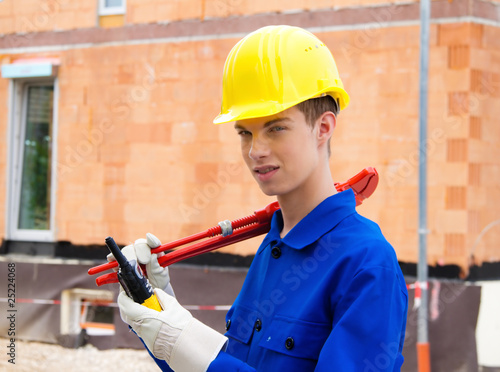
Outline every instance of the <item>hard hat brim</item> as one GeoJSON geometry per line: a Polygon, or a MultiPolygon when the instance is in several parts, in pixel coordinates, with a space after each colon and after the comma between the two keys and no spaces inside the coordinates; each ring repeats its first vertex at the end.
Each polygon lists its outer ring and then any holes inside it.
{"type": "MultiPolygon", "coordinates": [[[[235,106],[225,113],[221,113],[213,120],[213,124],[222,124],[235,121],[249,119],[271,116],[279,113],[306,100],[304,100],[299,102],[293,102],[287,105],[281,104],[277,102],[267,102],[266,104],[260,103],[256,104],[254,108],[245,105],[241,107],[235,106]]],[[[344,109],[348,106],[350,100],[349,96],[343,88],[337,87],[331,87],[324,89],[326,90],[315,96],[307,98],[311,99],[326,95],[330,95],[339,102],[340,111],[344,109]]]]}

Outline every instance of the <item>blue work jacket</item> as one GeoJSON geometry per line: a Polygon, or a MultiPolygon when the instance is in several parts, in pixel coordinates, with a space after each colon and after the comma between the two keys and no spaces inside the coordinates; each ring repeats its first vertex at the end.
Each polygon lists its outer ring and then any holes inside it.
{"type": "MultiPolygon", "coordinates": [[[[210,364],[207,372],[282,372],[362,372],[399,371],[403,362],[402,352],[407,316],[407,288],[393,249],[383,236],[377,224],[359,215],[355,209],[355,198],[351,189],[327,198],[294,227],[284,238],[279,237],[283,224],[281,211],[277,211],[272,218],[271,228],[255,256],[241,291],[226,317],[228,345],[210,364]]],[[[165,362],[156,360],[163,371],[170,371],[165,362]]]]}
{"type": "Polygon", "coordinates": [[[407,288],[394,251],[382,234],[377,224],[359,215],[355,209],[355,198],[351,189],[327,198],[294,227],[284,238],[279,237],[283,224],[281,211],[277,211],[272,218],[271,228],[255,256],[241,291],[226,317],[228,346],[210,365],[208,372],[242,371],[333,372],[358,372],[399,371],[403,362],[402,352],[407,316],[407,288]]]}

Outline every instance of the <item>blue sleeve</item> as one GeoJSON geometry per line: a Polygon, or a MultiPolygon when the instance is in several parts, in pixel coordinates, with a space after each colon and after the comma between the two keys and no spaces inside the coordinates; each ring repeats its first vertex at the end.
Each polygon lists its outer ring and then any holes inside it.
{"type": "Polygon", "coordinates": [[[403,362],[402,349],[405,335],[407,306],[407,293],[405,281],[391,270],[383,267],[371,267],[363,270],[356,275],[345,292],[344,296],[335,308],[334,326],[322,349],[315,372],[335,371],[399,371],[403,362]]]}
{"type": "Polygon", "coordinates": [[[222,350],[214,360],[213,360],[208,369],[207,372],[256,372],[256,370],[240,360],[230,355],[223,351],[222,350]]]}

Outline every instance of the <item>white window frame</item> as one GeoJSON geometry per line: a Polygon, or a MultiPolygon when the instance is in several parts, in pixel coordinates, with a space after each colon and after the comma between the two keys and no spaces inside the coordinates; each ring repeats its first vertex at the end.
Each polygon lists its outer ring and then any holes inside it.
{"type": "Polygon", "coordinates": [[[123,1],[122,6],[114,7],[106,7],[105,4],[105,0],[99,0],[99,14],[100,16],[113,15],[118,15],[125,14],[126,12],[126,0],[121,0],[123,1]]]}
{"type": "Polygon", "coordinates": [[[58,78],[50,79],[11,79],[9,87],[9,104],[8,147],[7,197],[6,220],[6,240],[42,242],[55,242],[55,216],[57,163],[58,101],[59,95],[58,78]],[[51,147],[51,170],[50,201],[50,230],[23,229],[18,228],[22,175],[24,144],[24,136],[26,127],[25,118],[26,118],[28,86],[52,84],[54,88],[53,99],[53,111],[51,147]]]}

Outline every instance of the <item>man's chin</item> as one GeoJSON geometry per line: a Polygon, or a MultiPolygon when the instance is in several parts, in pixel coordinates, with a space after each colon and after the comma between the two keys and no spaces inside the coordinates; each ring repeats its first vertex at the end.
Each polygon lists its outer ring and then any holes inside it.
{"type": "Polygon", "coordinates": [[[267,196],[275,196],[279,195],[279,192],[276,192],[278,191],[270,187],[267,187],[264,185],[259,184],[259,187],[263,193],[267,196]]]}

